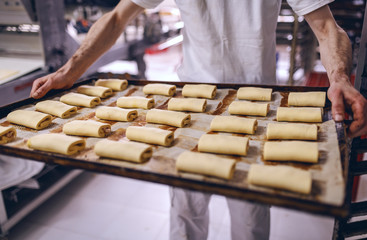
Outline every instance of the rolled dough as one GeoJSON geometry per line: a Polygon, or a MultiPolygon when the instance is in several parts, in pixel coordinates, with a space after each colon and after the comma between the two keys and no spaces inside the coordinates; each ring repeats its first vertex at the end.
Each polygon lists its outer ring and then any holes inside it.
{"type": "Polygon", "coordinates": [[[47,127],[52,123],[52,119],[50,115],[43,113],[34,111],[22,110],[15,110],[7,115],[7,121],[16,124],[31,128],[38,130],[43,129],[47,127]]]}
{"type": "Polygon", "coordinates": [[[229,154],[246,156],[249,146],[249,141],[247,137],[229,136],[225,135],[211,134],[205,134],[200,137],[198,144],[198,150],[201,152],[205,152],[225,154],[229,154]]]}
{"type": "Polygon", "coordinates": [[[126,136],[129,140],[159,145],[166,146],[171,146],[173,142],[174,138],[174,135],[172,131],[165,130],[157,128],[147,127],[129,126],[126,130],[126,136]]]}
{"type": "Polygon", "coordinates": [[[0,144],[4,144],[12,141],[16,138],[17,134],[16,129],[13,127],[6,127],[0,126],[0,144]]]}
{"type": "Polygon", "coordinates": [[[77,88],[77,92],[79,93],[102,98],[106,98],[112,95],[113,93],[112,89],[110,88],[100,86],[96,86],[82,85],[77,88]]]}
{"type": "Polygon", "coordinates": [[[68,136],[61,134],[50,133],[52,134],[42,134],[31,137],[27,142],[27,146],[30,148],[43,151],[58,153],[69,155],[75,154],[80,151],[84,149],[86,144],[85,140],[77,137],[68,136]]]}
{"type": "Polygon", "coordinates": [[[255,103],[247,101],[234,101],[229,105],[228,112],[231,114],[242,115],[261,116],[265,116],[268,114],[269,108],[269,104],[265,103],[255,103]]]}
{"type": "Polygon", "coordinates": [[[143,143],[122,141],[113,141],[105,139],[96,143],[94,147],[94,151],[98,156],[134,162],[139,163],[145,162],[149,160],[153,152],[152,147],[148,145],[143,143]]]}
{"type": "Polygon", "coordinates": [[[80,106],[87,107],[91,108],[96,106],[96,105],[100,104],[101,101],[99,97],[95,97],[89,96],[83,94],[75,93],[69,93],[62,96],[61,95],[60,101],[67,104],[75,106],[80,106]]]}
{"type": "Polygon", "coordinates": [[[117,99],[117,106],[123,108],[132,108],[151,109],[154,105],[154,100],[153,98],[137,97],[132,97],[128,96],[130,97],[121,97],[117,99]]]}
{"type": "Polygon", "coordinates": [[[95,86],[100,86],[109,88],[113,90],[114,91],[122,91],[126,89],[128,85],[128,84],[127,80],[117,79],[100,79],[96,81],[95,86]]]}
{"type": "Polygon", "coordinates": [[[35,105],[36,110],[42,112],[56,116],[62,118],[67,118],[77,113],[77,108],[74,106],[69,105],[59,101],[47,100],[39,102],[35,105]]]}
{"type": "Polygon", "coordinates": [[[267,187],[282,189],[286,190],[306,194],[310,194],[312,185],[312,180],[311,173],[307,171],[288,166],[268,166],[257,164],[251,164],[248,174],[248,182],[251,184],[267,187]]]}
{"type": "Polygon", "coordinates": [[[176,86],[174,85],[169,84],[151,83],[153,84],[148,84],[143,87],[143,90],[144,94],[149,95],[147,94],[161,95],[168,96],[172,96],[175,94],[176,90],[176,86]]]}
{"type": "Polygon", "coordinates": [[[217,89],[215,85],[203,84],[185,84],[183,88],[182,89],[182,94],[184,97],[201,98],[213,99],[215,97],[216,93],[216,89],[217,89]]]}
{"type": "Polygon", "coordinates": [[[318,142],[294,141],[289,141],[271,142],[267,141],[264,145],[263,156],[264,160],[285,161],[293,161],[311,163],[317,163],[319,155],[318,146],[318,142]]]}
{"type": "Polygon", "coordinates": [[[236,161],[235,160],[217,156],[213,154],[201,153],[193,152],[189,151],[185,151],[179,155],[176,161],[176,170],[206,175],[226,179],[228,180],[232,178],[235,168],[236,161]]]}
{"type": "Polygon", "coordinates": [[[168,103],[168,110],[178,111],[182,111],[201,112],[205,112],[206,107],[207,103],[206,99],[188,98],[171,98],[168,103]]]}
{"type": "Polygon", "coordinates": [[[277,121],[281,121],[300,122],[322,122],[322,110],[321,108],[301,107],[291,107],[293,108],[287,107],[278,107],[277,112],[277,121]]]}
{"type": "Polygon", "coordinates": [[[171,111],[167,110],[152,109],[147,112],[146,117],[146,121],[152,123],[164,124],[177,127],[185,127],[190,124],[191,119],[191,115],[180,112],[171,111]]]}
{"type": "Polygon", "coordinates": [[[250,134],[254,134],[257,128],[257,120],[255,119],[245,118],[233,116],[216,116],[212,121],[210,126],[210,130],[213,131],[228,132],[237,133],[250,134]]]}
{"type": "Polygon", "coordinates": [[[111,126],[108,124],[103,123],[92,120],[74,120],[64,124],[63,128],[63,132],[68,135],[86,136],[93,137],[105,137],[109,134],[111,130],[111,126]]]}
{"type": "Polygon", "coordinates": [[[117,107],[112,107],[105,106],[97,108],[96,113],[95,113],[98,118],[106,120],[123,121],[132,121],[138,117],[138,112],[135,110],[124,109],[117,107]]]}
{"type": "Polygon", "coordinates": [[[271,101],[272,95],[272,89],[270,88],[249,87],[248,87],[242,87],[238,89],[237,94],[237,98],[241,100],[250,100],[267,101],[271,101]]]}
{"type": "Polygon", "coordinates": [[[284,139],[305,140],[317,140],[317,125],[313,124],[293,123],[269,123],[267,126],[267,139],[284,139]]]}
{"type": "Polygon", "coordinates": [[[320,107],[324,107],[325,105],[326,96],[326,92],[290,92],[288,98],[288,105],[291,106],[297,106],[320,107]]]}

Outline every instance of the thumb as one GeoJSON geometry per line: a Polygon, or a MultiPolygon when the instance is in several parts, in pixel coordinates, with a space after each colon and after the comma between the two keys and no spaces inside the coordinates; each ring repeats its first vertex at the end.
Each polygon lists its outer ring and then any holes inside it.
{"type": "Polygon", "coordinates": [[[333,119],[337,122],[343,121],[344,119],[345,108],[344,103],[344,99],[341,95],[340,97],[333,98],[331,102],[332,102],[332,111],[333,119]]]}

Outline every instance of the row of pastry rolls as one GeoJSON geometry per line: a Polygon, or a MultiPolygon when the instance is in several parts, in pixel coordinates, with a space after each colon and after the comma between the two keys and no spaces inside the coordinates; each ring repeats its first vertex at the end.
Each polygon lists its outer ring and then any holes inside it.
{"type": "MultiPolygon", "coordinates": [[[[180,171],[193,173],[216,177],[224,179],[231,179],[234,173],[236,161],[219,154],[225,154],[246,156],[249,145],[249,138],[235,136],[211,134],[203,134],[198,141],[198,152],[186,151],[179,155],[176,161],[176,169],[180,171]]],[[[171,99],[168,104],[168,109],[173,110],[182,111],[205,112],[206,100],[201,98],[214,99],[216,92],[216,87],[212,85],[204,84],[197,85],[191,84],[184,86],[182,92],[184,96],[190,98],[178,99],[171,99]]],[[[210,127],[212,131],[234,132],[241,133],[254,134],[257,124],[255,119],[251,120],[238,117],[216,116],[212,121],[210,127]]]]}
{"type": "MultiPolygon", "coordinates": [[[[95,154],[101,157],[104,157],[135,162],[139,163],[147,161],[152,156],[152,150],[151,146],[145,143],[155,144],[167,146],[173,142],[173,136],[172,132],[159,129],[155,129],[142,127],[128,127],[126,131],[126,136],[130,141],[114,141],[106,139],[97,142],[94,148],[95,154]]],[[[137,118],[138,113],[136,109],[130,109],[132,108],[151,109],[154,105],[154,99],[142,97],[120,97],[116,103],[117,107],[109,107],[105,106],[97,108],[95,114],[97,118],[106,120],[123,121],[132,121],[137,118]]],[[[63,126],[63,132],[70,135],[75,135],[97,137],[106,137],[111,130],[110,125],[103,123],[91,120],[84,121],[80,120],[76,120],[68,123],[63,126]]],[[[121,89],[122,86],[117,84],[116,82],[109,82],[105,80],[98,80],[96,84],[100,88],[94,88],[96,92],[95,96],[103,97],[104,92],[102,87],[109,87],[117,89],[121,89]]],[[[93,89],[91,87],[87,88],[78,88],[78,91],[83,90],[89,90],[93,89]]]]}
{"type": "MultiPolygon", "coordinates": [[[[63,134],[40,134],[28,139],[28,147],[39,150],[47,151],[69,155],[74,154],[85,148],[85,140],[76,136],[106,137],[110,130],[110,125],[91,120],[84,121],[82,120],[74,120],[63,125],[63,134]]],[[[99,85],[100,84],[111,87],[105,92],[111,92],[113,87],[113,91],[121,91],[127,88],[127,80],[111,79],[103,79],[96,81],[96,87],[92,86],[82,86],[77,89],[78,93],[69,93],[61,96],[60,101],[45,100],[37,103],[35,107],[37,111],[47,113],[61,118],[65,118],[69,117],[77,112],[77,108],[74,106],[94,107],[101,102],[100,97],[106,96],[101,94],[101,89],[104,91],[99,85]],[[87,92],[83,92],[86,88],[87,92]]],[[[112,114],[112,117],[115,117],[122,121],[128,120],[129,115],[124,112],[119,112],[119,114],[112,114]]],[[[100,118],[107,117],[105,116],[112,112],[101,109],[97,111],[97,115],[101,114],[100,118]]],[[[113,112],[119,111],[117,109],[113,112]]]]}
{"type": "Polygon", "coordinates": [[[235,115],[258,116],[266,117],[269,111],[270,107],[269,103],[264,103],[264,100],[268,102],[272,100],[272,88],[246,87],[240,87],[237,92],[237,99],[239,100],[234,101],[229,105],[228,110],[229,113],[235,115]],[[260,102],[254,102],[256,101],[262,101],[260,102]]]}
{"type": "MultiPolygon", "coordinates": [[[[60,101],[48,100],[38,102],[35,106],[36,111],[22,110],[16,110],[8,114],[7,119],[11,123],[39,130],[43,129],[49,126],[52,122],[52,115],[60,118],[67,118],[77,113],[77,108],[74,106],[93,107],[97,105],[101,102],[100,97],[107,96],[106,92],[110,93],[113,91],[109,88],[100,90],[105,87],[98,86],[83,86],[78,87],[78,93],[69,93],[61,96],[60,101]]],[[[118,81],[122,85],[127,86],[127,80],[119,80],[113,79],[111,80],[103,80],[107,82],[111,81],[117,83],[118,81]]]]}
{"type": "MultiPolygon", "coordinates": [[[[154,99],[146,97],[122,97],[117,100],[117,106],[122,107],[148,109],[146,116],[146,122],[150,123],[167,125],[175,127],[186,127],[190,125],[191,115],[185,113],[167,110],[153,109],[154,105],[154,99]]],[[[129,140],[168,147],[172,146],[174,139],[174,134],[171,130],[166,130],[154,127],[138,126],[129,126],[126,130],[126,136],[129,140]]],[[[149,95],[161,95],[171,97],[176,93],[176,86],[169,84],[152,83],[144,86],[143,89],[144,94],[149,95]]]]}
{"type": "MultiPolygon", "coordinates": [[[[192,98],[185,98],[181,99],[177,98],[171,98],[168,102],[168,110],[152,109],[154,105],[154,100],[152,99],[140,97],[135,97],[119,98],[117,102],[117,106],[122,107],[136,107],[146,109],[150,109],[146,115],[146,122],[167,125],[177,127],[185,127],[189,125],[191,120],[191,115],[179,111],[204,112],[206,107],[206,99],[196,99],[191,97],[202,97],[213,98],[215,95],[216,87],[210,86],[210,92],[201,90],[207,86],[205,85],[197,85],[198,88],[192,87],[196,85],[185,85],[183,89],[183,96],[192,98]]],[[[173,132],[157,128],[147,127],[129,126],[126,131],[126,135],[128,139],[141,142],[160,145],[168,147],[172,145],[174,138],[173,132]]],[[[151,94],[154,95],[162,95],[171,97],[175,94],[176,88],[174,85],[166,84],[148,84],[143,88],[143,92],[147,95],[151,94]]]]}
{"type": "MultiPolygon", "coordinates": [[[[263,159],[266,161],[295,161],[309,163],[317,163],[319,158],[318,143],[313,141],[317,140],[317,127],[315,124],[293,123],[269,123],[267,127],[267,140],[282,140],[280,141],[269,141],[265,142],[263,150],[263,159]]],[[[267,165],[253,164],[250,168],[248,178],[248,183],[268,187],[278,188],[305,194],[310,194],[312,186],[312,179],[311,172],[304,170],[288,166],[271,166],[267,165]]],[[[310,92],[308,93],[289,93],[288,106],[298,106],[296,107],[279,107],[277,111],[277,120],[291,122],[322,122],[322,108],[309,108],[312,107],[323,107],[325,103],[325,92],[310,92]]]]}
{"type": "MultiPolygon", "coordinates": [[[[152,127],[138,126],[129,126],[126,130],[126,137],[131,141],[127,142],[119,142],[107,140],[103,140],[97,143],[94,149],[95,153],[100,156],[117,159],[128,160],[136,162],[145,162],[152,156],[153,152],[152,148],[149,144],[159,145],[168,147],[171,146],[174,140],[174,135],[172,131],[152,127]]],[[[153,98],[134,96],[127,97],[120,97],[117,101],[116,106],[123,108],[138,108],[148,110],[146,117],[147,122],[162,124],[178,127],[183,127],[189,125],[191,116],[187,114],[156,109],[152,109],[155,103],[153,98]]],[[[176,86],[168,84],[148,84],[143,87],[144,94],[149,95],[156,95],[173,96],[176,91],[176,86]]]]}
{"type": "MultiPolygon", "coordinates": [[[[246,156],[249,146],[249,140],[247,137],[233,136],[221,134],[203,134],[198,141],[198,149],[199,153],[187,151],[181,154],[178,158],[176,163],[176,167],[178,170],[212,176],[227,179],[231,179],[235,170],[236,161],[217,154],[246,156]]],[[[257,120],[235,116],[217,116],[211,121],[210,130],[216,132],[238,133],[245,134],[254,134],[257,127],[257,120]]],[[[234,101],[229,107],[229,112],[232,114],[257,115],[264,115],[263,113],[258,114],[262,109],[258,110],[258,106],[254,106],[250,101],[250,105],[243,105],[242,102],[234,101]]],[[[265,109],[267,112],[268,104],[265,109]]],[[[237,92],[242,94],[242,91],[237,92]]]]}
{"type": "MultiPolygon", "coordinates": [[[[152,155],[153,150],[150,145],[133,141],[129,141],[123,140],[119,141],[115,141],[104,139],[97,142],[94,147],[94,151],[97,156],[140,163],[148,161],[152,155]]],[[[118,121],[133,121],[139,116],[136,108],[149,109],[154,106],[154,99],[139,97],[120,97],[116,103],[117,107],[106,107],[106,106],[97,108],[96,113],[96,117],[100,119],[118,121]]],[[[111,88],[112,90],[119,91],[127,88],[127,84],[122,83],[115,81],[97,80],[96,86],[111,88]]],[[[101,136],[108,134],[110,128],[105,125],[93,123],[96,124],[95,130],[96,129],[95,133],[101,136]]],[[[131,133],[131,129],[126,131],[126,135],[130,137],[131,133]]],[[[102,90],[99,94],[103,94],[102,90]]]]}
{"type": "MultiPolygon", "coordinates": [[[[151,109],[154,105],[154,99],[143,97],[122,97],[117,100],[117,106],[121,107],[134,108],[150,109],[146,115],[146,121],[149,123],[162,124],[177,127],[185,127],[189,125],[191,120],[191,115],[180,111],[204,112],[206,105],[206,99],[201,99],[183,98],[185,99],[171,98],[168,102],[168,110],[151,109]]],[[[128,139],[152,144],[156,144],[164,146],[170,146],[173,142],[173,132],[171,131],[155,128],[131,126],[127,128],[126,135],[128,139]]],[[[143,91],[145,95],[162,95],[170,97],[175,94],[176,88],[174,85],[166,84],[160,84],[152,83],[144,86],[143,91]]],[[[193,90],[187,89],[191,85],[185,86],[185,95],[191,93],[192,95],[196,94],[193,90]]],[[[211,92],[210,97],[214,97],[215,93],[216,87],[211,86],[211,92]]],[[[199,85],[201,88],[203,85],[199,85]]]]}
{"type": "MultiPolygon", "coordinates": [[[[198,85],[192,85],[188,84],[183,87],[183,96],[190,97],[190,98],[171,98],[168,102],[168,110],[151,109],[154,105],[154,99],[145,97],[122,97],[117,100],[117,107],[150,109],[146,115],[146,121],[150,123],[162,124],[177,127],[185,127],[189,125],[191,120],[191,115],[179,111],[204,112],[206,107],[206,99],[191,98],[193,97],[203,97],[214,98],[216,91],[216,87],[211,85],[206,85],[202,84],[198,85]]],[[[173,141],[173,134],[171,131],[153,128],[143,127],[128,127],[126,137],[131,140],[160,145],[165,146],[170,146],[173,141]]],[[[174,85],[166,84],[148,84],[143,88],[143,92],[147,95],[162,95],[172,97],[177,89],[174,85]]]]}
{"type": "MultiPolygon", "coordinates": [[[[207,103],[206,99],[211,99],[215,97],[216,93],[216,86],[205,84],[185,84],[182,90],[182,95],[186,98],[171,98],[168,102],[167,110],[152,109],[147,112],[146,119],[147,122],[168,125],[178,127],[184,127],[190,124],[191,115],[182,112],[205,112],[207,103]]],[[[227,179],[231,178],[233,174],[235,163],[234,161],[210,154],[206,154],[187,151],[179,155],[176,161],[176,168],[180,171],[184,171],[197,173],[219,177],[227,179]]],[[[127,137],[133,140],[159,144],[165,146],[169,146],[173,140],[168,133],[161,129],[142,127],[128,127],[127,132],[127,137]],[[160,138],[152,138],[153,131],[156,134],[160,134],[160,138]]],[[[144,94],[156,94],[170,96],[174,95],[168,85],[160,84],[149,84],[143,88],[144,94]]],[[[211,142],[218,143],[214,140],[202,138],[204,149],[207,145],[210,149],[211,142]]],[[[243,151],[238,153],[243,154],[243,151]]]]}
{"type": "MultiPolygon", "coordinates": [[[[151,127],[129,126],[126,130],[126,137],[131,141],[120,141],[102,140],[97,143],[94,148],[94,152],[101,157],[124,160],[140,163],[145,162],[150,159],[153,153],[153,149],[149,144],[165,146],[171,146],[173,142],[174,138],[173,132],[171,131],[151,127]]],[[[165,111],[156,109],[152,109],[155,103],[153,98],[134,96],[130,96],[128,97],[121,97],[117,100],[116,105],[120,110],[108,108],[111,112],[107,113],[106,109],[97,108],[96,116],[100,118],[111,117],[119,112],[125,111],[126,120],[129,118],[128,113],[132,119],[137,116],[137,110],[127,110],[135,108],[149,110],[146,115],[146,121],[155,123],[166,124],[173,126],[180,127],[188,125],[190,121],[190,115],[165,111]]],[[[145,95],[154,94],[167,96],[171,96],[175,94],[177,88],[173,85],[167,84],[148,84],[144,86],[143,91],[145,95]]],[[[115,116],[113,119],[118,120],[115,116]]]]}
{"type": "MultiPolygon", "coordinates": [[[[94,149],[96,154],[100,156],[118,159],[127,160],[138,162],[144,162],[152,156],[153,152],[152,148],[148,144],[160,145],[165,147],[171,146],[174,140],[174,135],[172,131],[151,127],[129,126],[126,130],[126,136],[131,142],[116,142],[108,140],[103,140],[97,143],[94,149]],[[112,149],[116,148],[124,149],[124,152],[112,149]],[[110,151],[106,151],[106,149],[110,149],[110,151]]],[[[176,112],[153,109],[155,102],[153,98],[137,96],[131,96],[127,97],[120,97],[115,104],[120,108],[136,108],[148,110],[146,117],[147,122],[162,124],[178,127],[183,127],[189,125],[191,116],[187,114],[176,112]]],[[[143,87],[144,94],[149,95],[154,95],[173,96],[176,91],[176,86],[169,84],[148,84],[143,87]]]]}
{"type": "MultiPolygon", "coordinates": [[[[203,134],[198,141],[198,149],[199,153],[187,151],[181,154],[176,161],[176,168],[181,171],[189,172],[211,176],[227,179],[231,179],[234,173],[236,161],[227,157],[215,154],[233,155],[246,156],[249,146],[249,140],[247,137],[226,135],[222,134],[203,134]]],[[[230,116],[217,116],[211,121],[210,130],[214,131],[231,133],[254,134],[257,126],[257,119],[248,119],[240,117],[230,116]]]]}

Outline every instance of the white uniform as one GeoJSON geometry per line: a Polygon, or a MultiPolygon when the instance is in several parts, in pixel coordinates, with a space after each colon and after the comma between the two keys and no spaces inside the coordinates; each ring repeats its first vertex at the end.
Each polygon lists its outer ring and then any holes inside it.
{"type": "MultiPolygon", "coordinates": [[[[180,80],[188,82],[233,83],[275,84],[276,56],[276,25],[282,0],[175,0],[185,25],[183,32],[184,37],[183,44],[183,62],[178,72],[180,80]]],[[[211,195],[175,188],[171,188],[171,218],[170,235],[171,239],[206,239],[208,232],[208,205],[211,195]]],[[[232,239],[267,239],[269,235],[270,220],[269,213],[269,207],[227,198],[231,216],[232,239]]],[[[287,0],[292,9],[299,15],[305,15],[333,1],[334,0],[287,0]]],[[[143,8],[154,8],[164,0],[131,0],[143,8]]]]}

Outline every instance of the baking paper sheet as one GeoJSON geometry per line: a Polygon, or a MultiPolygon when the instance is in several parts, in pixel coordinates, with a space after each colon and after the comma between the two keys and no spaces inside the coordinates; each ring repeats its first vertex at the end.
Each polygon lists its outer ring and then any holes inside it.
{"type": "MultiPolygon", "coordinates": [[[[113,140],[128,141],[125,135],[125,130],[128,126],[133,125],[162,128],[174,131],[175,139],[172,147],[153,146],[153,156],[147,163],[139,164],[115,160],[100,158],[93,153],[93,144],[102,139],[89,137],[85,138],[87,142],[86,149],[74,157],[76,159],[113,165],[150,172],[187,178],[213,183],[219,183],[245,189],[308,200],[338,206],[342,205],[344,199],[345,183],[343,178],[339,147],[334,120],[326,121],[318,125],[318,139],[320,154],[319,163],[315,164],[284,162],[280,163],[272,162],[264,162],[261,155],[264,142],[267,124],[272,121],[276,121],[276,107],[286,104],[287,92],[274,92],[270,104],[270,111],[267,117],[250,117],[258,119],[258,129],[254,135],[223,133],[210,133],[227,135],[246,136],[250,138],[250,147],[247,157],[231,156],[226,156],[237,161],[235,173],[233,179],[229,181],[211,177],[179,172],[175,168],[175,160],[180,153],[187,150],[197,151],[197,142],[201,135],[210,132],[209,128],[211,120],[217,115],[229,115],[227,110],[230,103],[236,99],[236,89],[218,89],[216,98],[208,101],[208,105],[205,113],[191,113],[192,121],[190,126],[183,128],[178,128],[155,124],[145,123],[145,117],[147,110],[138,109],[139,117],[133,122],[120,122],[99,120],[102,122],[106,122],[112,125],[112,133],[107,137],[113,140]],[[313,181],[311,194],[307,195],[249,185],[246,180],[249,167],[251,163],[278,165],[288,165],[307,170],[311,172],[313,181]]],[[[37,134],[53,132],[61,134],[63,124],[75,119],[91,119],[98,120],[94,113],[99,106],[115,106],[117,98],[124,96],[145,96],[142,91],[142,86],[136,86],[130,85],[125,91],[116,93],[113,97],[103,100],[101,105],[94,108],[79,108],[78,114],[68,119],[55,118],[51,126],[41,131],[37,131],[16,125],[18,135],[17,140],[6,145],[27,150],[26,142],[28,138],[37,134]]],[[[154,95],[147,95],[155,99],[155,108],[166,109],[169,97],[154,95]]],[[[34,110],[34,105],[22,106],[21,109],[34,110]]],[[[182,97],[181,88],[178,88],[175,97],[182,97]]],[[[54,100],[59,100],[60,96],[68,92],[48,98],[54,100]]],[[[0,121],[3,126],[10,125],[5,118],[0,121]]]]}

